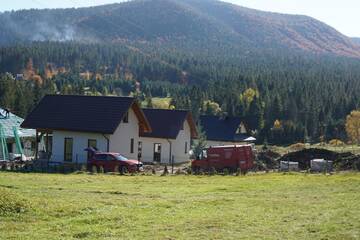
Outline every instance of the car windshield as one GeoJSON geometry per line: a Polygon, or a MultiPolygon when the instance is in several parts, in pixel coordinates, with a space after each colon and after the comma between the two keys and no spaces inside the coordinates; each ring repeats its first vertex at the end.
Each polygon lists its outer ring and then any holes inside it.
{"type": "Polygon", "coordinates": [[[126,161],[129,160],[125,157],[119,154],[120,155],[115,155],[115,158],[118,160],[122,161],[126,161]]]}

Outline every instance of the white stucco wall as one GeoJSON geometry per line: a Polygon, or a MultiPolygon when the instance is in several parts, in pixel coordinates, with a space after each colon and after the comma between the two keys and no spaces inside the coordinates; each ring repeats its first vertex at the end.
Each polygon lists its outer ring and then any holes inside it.
{"type": "Polygon", "coordinates": [[[154,144],[156,143],[160,143],[161,145],[161,163],[164,163],[169,164],[169,153],[170,147],[169,143],[166,139],[158,138],[146,138],[142,137],[141,136],[140,141],[142,141],[142,157],[141,161],[147,163],[151,163],[153,162],[154,150],[154,144]]]}
{"type": "Polygon", "coordinates": [[[91,139],[97,140],[97,148],[101,151],[107,151],[107,141],[102,134],[92,133],[73,132],[67,131],[54,131],[53,136],[52,161],[59,162],[64,162],[64,146],[65,138],[73,138],[73,163],[87,163],[87,153],[83,150],[88,147],[88,140],[91,139]]]}
{"type": "Polygon", "coordinates": [[[190,156],[189,155],[189,151],[191,148],[191,132],[190,127],[187,120],[184,123],[184,129],[180,131],[174,143],[173,144],[173,154],[175,158],[174,158],[176,163],[181,163],[189,161],[190,156]],[[185,142],[187,142],[187,151],[185,154],[185,142]]]}
{"type": "Polygon", "coordinates": [[[121,122],[114,134],[110,136],[110,152],[117,152],[123,155],[128,158],[133,159],[137,159],[138,157],[138,153],[139,131],[139,121],[134,112],[131,108],[129,111],[128,119],[128,123],[121,122]],[[131,140],[132,139],[134,139],[134,151],[132,154],[130,150],[131,140]]]}
{"type": "Polygon", "coordinates": [[[176,139],[169,139],[169,140],[161,138],[153,138],[141,137],[140,140],[143,144],[142,151],[142,162],[153,162],[154,150],[154,143],[161,143],[161,163],[166,164],[170,164],[169,160],[170,156],[169,154],[170,150],[170,146],[169,141],[171,141],[172,145],[172,156],[174,156],[174,163],[181,163],[189,161],[189,155],[188,153],[190,149],[191,145],[191,137],[190,126],[186,120],[184,124],[184,129],[180,131],[176,139]],[[185,142],[187,142],[187,153],[185,153],[185,142]]]}
{"type": "MultiPolygon", "coordinates": [[[[107,151],[107,140],[103,134],[91,133],[76,132],[66,131],[53,131],[53,138],[52,161],[60,162],[64,162],[64,144],[65,138],[73,138],[73,163],[86,163],[87,159],[87,153],[83,150],[88,147],[88,140],[91,139],[97,140],[97,148],[101,151],[107,151]]],[[[109,152],[116,152],[120,153],[125,156],[132,159],[137,159],[138,155],[139,127],[139,122],[133,110],[131,108],[129,111],[129,119],[128,123],[121,122],[113,135],[105,135],[110,140],[109,145],[109,152]],[[131,154],[130,147],[132,137],[134,140],[134,152],[131,154]]]]}

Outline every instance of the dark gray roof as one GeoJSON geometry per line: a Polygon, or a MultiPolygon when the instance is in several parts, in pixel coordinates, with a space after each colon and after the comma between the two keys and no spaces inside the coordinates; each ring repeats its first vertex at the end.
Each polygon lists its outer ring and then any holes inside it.
{"type": "Polygon", "coordinates": [[[176,139],[186,120],[189,120],[189,123],[192,133],[192,137],[196,137],[195,125],[192,119],[191,115],[189,111],[181,110],[175,110],[153,109],[143,109],[143,111],[150,124],[152,129],[152,133],[142,133],[141,136],[144,137],[163,138],[172,139],[176,139]]]}
{"type": "Polygon", "coordinates": [[[200,116],[200,122],[202,129],[205,133],[208,140],[219,141],[234,142],[238,142],[245,141],[249,136],[242,134],[238,134],[237,131],[239,127],[242,122],[242,119],[237,117],[224,117],[224,118],[216,116],[200,116]]]}
{"type": "Polygon", "coordinates": [[[88,96],[62,95],[46,95],[40,102],[32,112],[25,119],[21,126],[25,128],[74,131],[85,132],[92,132],[108,134],[113,134],[119,125],[125,114],[135,102],[135,98],[125,97],[110,97],[88,96]]]}

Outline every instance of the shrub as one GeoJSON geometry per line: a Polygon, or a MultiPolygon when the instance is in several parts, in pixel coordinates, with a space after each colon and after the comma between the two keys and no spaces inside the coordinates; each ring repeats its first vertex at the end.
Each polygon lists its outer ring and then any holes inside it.
{"type": "Polygon", "coordinates": [[[80,170],[82,172],[87,172],[87,168],[86,164],[82,164],[80,170]]]}
{"type": "Polygon", "coordinates": [[[180,175],[184,174],[184,170],[183,172],[180,168],[175,171],[175,175],[180,175]]]}
{"type": "Polygon", "coordinates": [[[332,146],[342,146],[346,144],[342,141],[338,139],[333,139],[329,141],[329,144],[332,146]]]}
{"type": "Polygon", "coordinates": [[[97,168],[96,166],[92,166],[92,170],[91,168],[93,174],[97,174],[98,173],[97,168]]]}
{"type": "Polygon", "coordinates": [[[289,146],[290,149],[296,151],[300,151],[304,149],[305,149],[305,144],[303,143],[295,143],[297,144],[293,144],[289,146]]]}
{"type": "Polygon", "coordinates": [[[166,164],[163,171],[163,175],[162,173],[163,176],[169,174],[169,172],[166,164]]]}
{"type": "Polygon", "coordinates": [[[216,175],[217,173],[217,172],[216,168],[212,167],[209,169],[209,175],[216,175]]]}
{"type": "Polygon", "coordinates": [[[30,210],[30,203],[24,199],[21,198],[16,194],[6,189],[0,188],[0,216],[10,216],[23,213],[29,210],[30,210]]]}
{"type": "Polygon", "coordinates": [[[223,171],[223,173],[225,176],[230,174],[230,172],[228,168],[225,168],[223,171]]]}

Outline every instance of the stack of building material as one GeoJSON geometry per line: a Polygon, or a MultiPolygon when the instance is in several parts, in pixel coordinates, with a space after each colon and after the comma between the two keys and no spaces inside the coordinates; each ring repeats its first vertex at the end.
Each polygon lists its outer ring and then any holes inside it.
{"type": "Polygon", "coordinates": [[[280,163],[280,171],[299,171],[299,166],[298,162],[282,161],[280,163]]]}
{"type": "Polygon", "coordinates": [[[314,159],[312,160],[311,161],[311,171],[318,172],[331,172],[333,169],[333,161],[329,161],[324,159],[314,159]]]}

